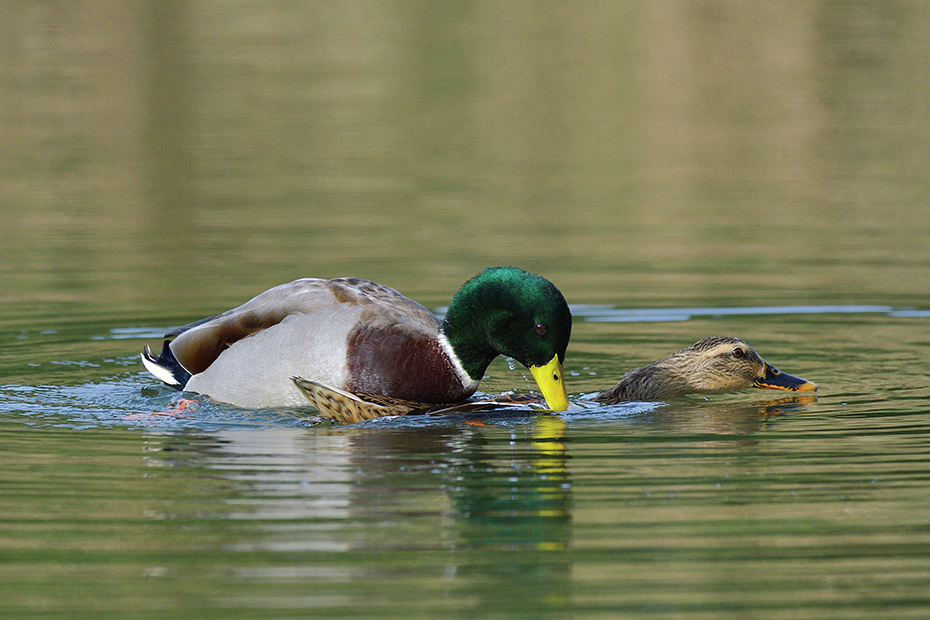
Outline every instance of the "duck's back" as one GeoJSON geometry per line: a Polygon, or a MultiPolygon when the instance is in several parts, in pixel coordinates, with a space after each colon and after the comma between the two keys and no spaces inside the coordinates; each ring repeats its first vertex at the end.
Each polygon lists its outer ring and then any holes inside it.
{"type": "Polygon", "coordinates": [[[221,401],[248,407],[293,406],[308,404],[291,379],[297,376],[345,390],[387,394],[416,401],[417,396],[442,396],[441,400],[468,396],[449,392],[456,382],[461,393],[461,383],[439,344],[439,322],[430,311],[391,288],[353,277],[330,280],[302,279],[273,288],[236,308],[177,330],[169,347],[179,363],[193,376],[185,387],[221,401]]]}

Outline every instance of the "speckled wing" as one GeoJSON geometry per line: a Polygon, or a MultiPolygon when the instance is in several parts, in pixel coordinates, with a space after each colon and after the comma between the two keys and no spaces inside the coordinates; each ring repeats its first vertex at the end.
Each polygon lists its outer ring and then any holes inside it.
{"type": "Polygon", "coordinates": [[[503,395],[491,398],[470,400],[465,402],[440,405],[408,401],[371,394],[356,394],[327,386],[317,382],[293,376],[293,381],[310,403],[323,417],[342,424],[349,424],[381,417],[424,414],[429,415],[445,415],[484,412],[498,412],[504,409],[518,409],[523,411],[537,407],[545,407],[545,401],[534,395],[503,395]]]}
{"type": "Polygon", "coordinates": [[[293,377],[293,381],[314,408],[319,412],[321,416],[342,424],[349,424],[385,416],[405,415],[413,410],[414,406],[409,405],[400,401],[379,403],[364,399],[354,394],[299,377],[293,377]]]}

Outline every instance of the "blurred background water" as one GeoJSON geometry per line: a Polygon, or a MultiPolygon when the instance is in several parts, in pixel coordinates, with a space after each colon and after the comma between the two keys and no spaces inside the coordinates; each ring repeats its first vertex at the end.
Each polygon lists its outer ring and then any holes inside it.
{"type": "MultiPolygon", "coordinates": [[[[926,369],[930,360],[930,5],[912,0],[864,2],[435,2],[86,2],[0,5],[0,613],[5,617],[388,617],[911,618],[930,614],[930,395],[926,369]],[[319,426],[308,411],[244,411],[197,398],[187,409],[142,371],[137,352],[169,328],[231,307],[274,285],[303,276],[371,278],[439,310],[466,278],[496,264],[513,264],[547,276],[565,293],[576,317],[566,368],[576,409],[556,418],[532,414],[378,421],[350,427],[319,426]],[[776,366],[822,386],[811,399],[755,391],[661,404],[586,405],[581,395],[609,386],[624,372],[712,334],[739,335],[776,366]]],[[[498,360],[481,386],[487,392],[529,389],[527,378],[498,360]]]]}

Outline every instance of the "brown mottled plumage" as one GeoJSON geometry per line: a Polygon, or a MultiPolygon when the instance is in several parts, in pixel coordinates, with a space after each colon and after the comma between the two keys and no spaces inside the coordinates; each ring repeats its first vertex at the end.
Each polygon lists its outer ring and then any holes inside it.
{"type": "Polygon", "coordinates": [[[734,391],[752,387],[793,391],[811,391],[817,388],[814,383],[783,373],[766,362],[751,346],[736,338],[714,336],[706,338],[655,363],[630,371],[613,387],[598,394],[593,400],[606,404],[639,400],[660,400],[693,393],[716,393],[734,391]]]}
{"type": "Polygon", "coordinates": [[[429,408],[425,405],[396,399],[385,400],[369,394],[365,395],[357,394],[329,387],[314,381],[294,377],[293,382],[305,395],[309,403],[324,417],[342,424],[348,424],[379,417],[417,413],[429,408]]]}
{"type": "Polygon", "coordinates": [[[320,416],[342,424],[348,424],[381,417],[414,414],[439,415],[446,414],[459,414],[477,411],[487,411],[503,409],[510,407],[544,406],[545,402],[541,398],[534,395],[509,395],[487,400],[471,400],[460,403],[453,403],[441,405],[408,401],[371,394],[349,392],[329,387],[319,383],[294,376],[293,382],[305,395],[309,403],[319,412],[320,416]]]}

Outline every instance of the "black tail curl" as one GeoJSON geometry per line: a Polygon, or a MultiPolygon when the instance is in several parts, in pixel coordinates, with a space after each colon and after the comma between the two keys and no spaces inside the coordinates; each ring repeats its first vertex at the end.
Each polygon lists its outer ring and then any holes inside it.
{"type": "Polygon", "coordinates": [[[147,343],[141,356],[143,363],[149,372],[167,385],[182,391],[192,376],[175,358],[170,348],[170,341],[165,339],[160,356],[156,357],[147,343]]]}

